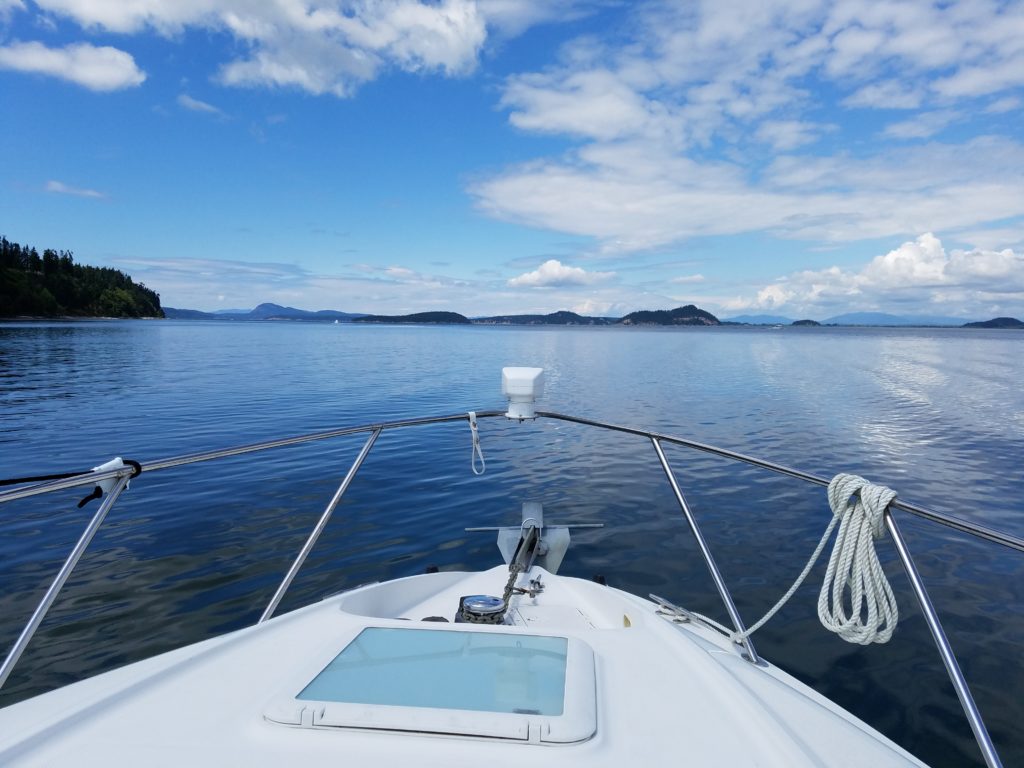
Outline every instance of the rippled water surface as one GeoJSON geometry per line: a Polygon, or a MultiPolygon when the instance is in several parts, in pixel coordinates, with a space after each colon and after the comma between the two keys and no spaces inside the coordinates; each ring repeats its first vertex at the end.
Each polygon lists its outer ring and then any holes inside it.
{"type": "MultiPolygon", "coordinates": [[[[0,324],[0,477],[86,469],[118,455],[142,461],[367,422],[499,408],[501,367],[512,363],[546,368],[545,408],[690,437],[828,476],[851,471],[896,488],[903,499],[1023,535],[1024,335],[1008,331],[858,329],[599,329],[372,327],[279,323],[132,322],[0,324]]],[[[464,533],[465,526],[516,523],[521,500],[542,500],[550,520],[606,523],[605,529],[578,532],[561,570],[645,595],[650,591],[724,619],[704,567],[647,440],[548,420],[522,425],[491,419],[480,422],[488,473],[471,475],[469,430],[464,422],[384,432],[282,605],[281,611],[368,581],[420,573],[430,564],[445,569],[485,569],[500,560],[491,535],[464,533]]],[[[137,659],[254,622],[365,439],[358,435],[143,475],[110,515],[0,696],[3,705],[137,659]]],[[[755,636],[758,650],[937,767],[979,764],[977,751],[891,548],[879,547],[901,606],[901,624],[891,644],[866,649],[845,644],[820,628],[814,611],[822,564],[788,606],[755,636]]],[[[902,515],[901,524],[1006,765],[1024,765],[1024,556],[902,515]]],[[[748,624],[770,607],[800,570],[829,516],[823,489],[680,448],[669,448],[669,457],[748,624]]],[[[76,509],[79,491],[0,505],[0,643],[6,653],[97,505],[76,509]]]]}

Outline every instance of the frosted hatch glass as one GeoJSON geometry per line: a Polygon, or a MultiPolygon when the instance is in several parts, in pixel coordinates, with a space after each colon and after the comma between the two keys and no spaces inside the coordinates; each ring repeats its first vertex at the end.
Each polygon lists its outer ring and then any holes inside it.
{"type": "Polygon", "coordinates": [[[296,697],[302,700],[560,716],[564,707],[567,649],[567,638],[515,634],[386,628],[366,628],[339,653],[296,697]]]}

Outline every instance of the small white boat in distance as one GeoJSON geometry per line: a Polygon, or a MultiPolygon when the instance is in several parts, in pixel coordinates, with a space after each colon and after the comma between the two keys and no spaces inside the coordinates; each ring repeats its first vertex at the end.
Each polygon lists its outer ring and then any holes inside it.
{"type": "MultiPolygon", "coordinates": [[[[689,445],[823,483],[803,473],[677,438],[534,410],[544,380],[539,369],[505,369],[502,382],[509,409],[362,426],[132,466],[114,461],[89,474],[0,493],[0,502],[77,485],[101,485],[104,495],[98,512],[0,669],[1,685],[130,476],[244,452],[366,431],[369,438],[257,624],[99,675],[0,709],[0,766],[341,766],[588,766],[865,766],[920,767],[924,764],[862,721],[759,656],[660,448],[662,442],[689,445]],[[277,617],[272,614],[382,430],[446,421],[471,423],[475,471],[484,471],[476,421],[485,418],[538,419],[560,419],[650,437],[734,624],[728,628],[652,595],[649,600],[605,585],[557,574],[570,543],[572,525],[547,521],[541,503],[525,503],[515,526],[493,530],[504,562],[482,572],[435,572],[364,586],[277,617]]],[[[951,651],[947,665],[989,766],[1001,765],[951,651]]],[[[947,642],[889,510],[885,520],[946,661],[947,642]]],[[[1024,542],[950,518],[944,522],[1020,549],[1024,542]]],[[[894,501],[890,507],[922,511],[894,501]]]]}

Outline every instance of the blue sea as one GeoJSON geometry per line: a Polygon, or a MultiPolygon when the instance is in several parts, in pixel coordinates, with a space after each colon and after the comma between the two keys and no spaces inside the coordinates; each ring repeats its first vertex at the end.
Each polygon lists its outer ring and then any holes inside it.
{"type": "MultiPolygon", "coordinates": [[[[278,322],[94,321],[0,324],[0,477],[84,470],[118,456],[143,461],[370,422],[501,408],[500,368],[510,364],[545,368],[543,408],[693,438],[826,476],[849,471],[894,488],[906,500],[1024,536],[1024,333],[957,329],[721,328],[664,329],[359,326],[278,322]]],[[[488,471],[480,478],[470,472],[471,434],[465,421],[383,433],[279,611],[368,582],[440,569],[479,569],[501,562],[491,534],[465,533],[464,527],[518,523],[522,501],[541,501],[549,522],[605,522],[605,528],[577,532],[561,572],[588,578],[601,574],[610,585],[644,595],[650,592],[724,620],[723,610],[649,441],[551,420],[520,424],[490,418],[479,425],[488,471]]],[[[254,623],[366,438],[357,435],[142,475],[114,508],[0,696],[1,706],[162,651],[254,623]]],[[[878,545],[900,605],[900,628],[887,646],[850,646],[821,629],[815,613],[823,561],[785,609],[753,637],[760,653],[826,694],[934,766],[981,765],[980,757],[889,541],[878,545]]],[[[898,519],[1006,765],[1024,765],[1024,555],[899,513],[898,519]]],[[[830,516],[823,488],[672,446],[669,459],[748,625],[770,607],[800,571],[830,516]]],[[[6,653],[98,504],[76,509],[81,490],[0,505],[0,648],[6,653]]]]}

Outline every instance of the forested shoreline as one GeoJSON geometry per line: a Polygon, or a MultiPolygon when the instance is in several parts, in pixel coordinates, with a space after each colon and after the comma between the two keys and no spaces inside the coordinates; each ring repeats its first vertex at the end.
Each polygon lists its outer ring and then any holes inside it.
{"type": "Polygon", "coordinates": [[[76,264],[70,251],[46,249],[40,254],[36,247],[18,244],[0,236],[0,317],[34,316],[41,317],[111,317],[126,318],[163,317],[159,295],[119,270],[76,264]]]}

